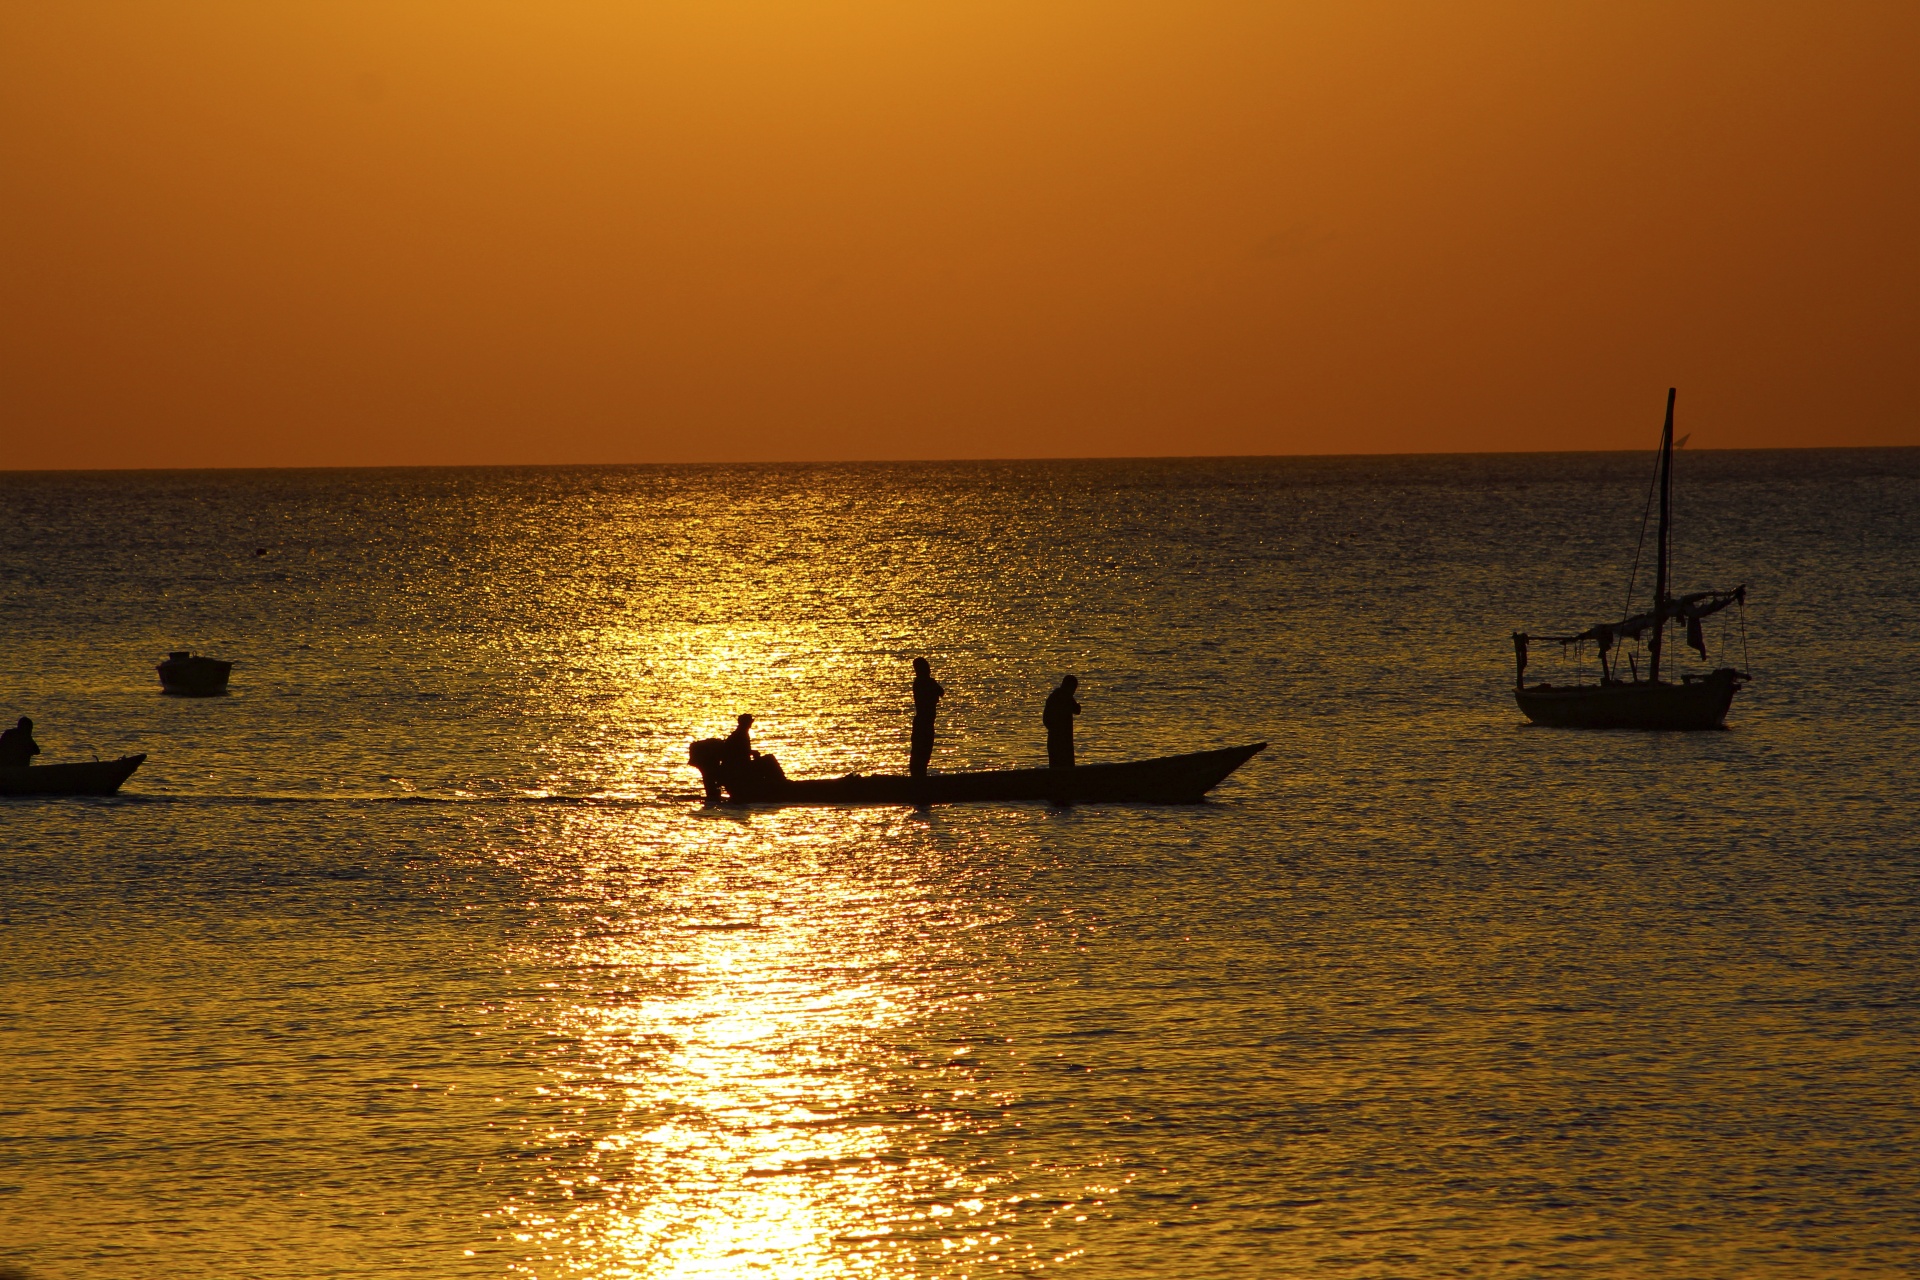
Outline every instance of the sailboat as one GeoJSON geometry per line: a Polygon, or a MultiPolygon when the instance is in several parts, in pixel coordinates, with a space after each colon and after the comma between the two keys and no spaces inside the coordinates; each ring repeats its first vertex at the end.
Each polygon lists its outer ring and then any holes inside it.
{"type": "Polygon", "coordinates": [[[1659,515],[1654,596],[1651,610],[1564,636],[1533,636],[1519,631],[1512,634],[1516,660],[1515,698],[1522,712],[1535,723],[1560,727],[1695,730],[1722,728],[1734,696],[1751,676],[1729,665],[1701,674],[1683,674],[1678,683],[1661,679],[1666,634],[1669,624],[1685,623],[1687,644],[1705,659],[1708,653],[1701,620],[1736,604],[1745,607],[1746,587],[1700,591],[1676,597],[1669,594],[1669,543],[1675,390],[1670,388],[1661,440],[1658,471],[1659,515]],[[1571,645],[1595,644],[1602,674],[1598,684],[1557,685],[1525,682],[1530,643],[1543,641],[1571,645]],[[1627,656],[1630,679],[1620,679],[1620,660],[1613,652],[1623,640],[1637,640],[1646,637],[1647,674],[1640,678],[1636,656],[1627,656]]]}

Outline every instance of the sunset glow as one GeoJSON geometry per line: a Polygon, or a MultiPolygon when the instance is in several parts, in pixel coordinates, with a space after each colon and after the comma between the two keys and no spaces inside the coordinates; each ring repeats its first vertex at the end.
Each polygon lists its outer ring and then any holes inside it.
{"type": "Polygon", "coordinates": [[[0,358],[8,468],[608,462],[1647,448],[1664,387],[1680,385],[1695,448],[1920,443],[1919,297],[1920,11],[1909,5],[1589,5],[828,3],[106,3],[30,0],[0,12],[0,358]]]}

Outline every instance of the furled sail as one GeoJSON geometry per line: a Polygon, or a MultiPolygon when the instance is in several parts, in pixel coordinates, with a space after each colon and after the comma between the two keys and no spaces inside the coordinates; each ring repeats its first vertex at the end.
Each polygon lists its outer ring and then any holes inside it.
{"type": "MultiPolygon", "coordinates": [[[[1563,646],[1587,642],[1594,642],[1603,656],[1619,641],[1640,638],[1655,625],[1654,611],[1647,611],[1616,622],[1596,624],[1577,634],[1558,636],[1547,636],[1514,632],[1516,654],[1521,670],[1525,670],[1528,642],[1557,642],[1563,646]]],[[[1744,604],[1745,584],[1728,591],[1707,590],[1669,599],[1665,612],[1666,620],[1685,622],[1687,630],[1687,644],[1706,657],[1705,639],[1700,624],[1701,620],[1736,603],[1744,604]]]]}
{"type": "MultiPolygon", "coordinates": [[[[1530,641],[1557,642],[1563,645],[1591,641],[1605,650],[1620,639],[1638,639],[1655,624],[1654,612],[1647,611],[1616,622],[1597,624],[1577,634],[1562,636],[1528,635],[1530,641]]],[[[1744,603],[1745,589],[1743,585],[1729,591],[1704,591],[1670,599],[1664,613],[1668,620],[1695,623],[1736,603],[1744,603]]]]}

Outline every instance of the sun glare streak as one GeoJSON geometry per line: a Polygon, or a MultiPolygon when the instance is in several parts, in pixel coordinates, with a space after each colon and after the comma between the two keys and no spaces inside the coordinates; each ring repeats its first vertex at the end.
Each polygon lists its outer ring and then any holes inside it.
{"type": "Polygon", "coordinates": [[[802,832],[784,842],[729,824],[706,825],[699,870],[675,890],[679,914],[636,920],[613,936],[582,938],[562,962],[577,973],[599,975],[600,991],[550,1007],[547,1031],[569,1051],[547,1065],[548,1088],[595,1123],[548,1130],[529,1144],[543,1152],[572,1153],[549,1164],[546,1206],[510,1204],[508,1214],[534,1252],[528,1273],[542,1277],[831,1277],[868,1271],[850,1241],[871,1234],[897,1195],[888,1178],[909,1161],[892,1150],[893,1117],[867,1097],[865,1063],[881,1057],[912,1006],[882,938],[894,901],[817,865],[818,851],[802,832]]]}

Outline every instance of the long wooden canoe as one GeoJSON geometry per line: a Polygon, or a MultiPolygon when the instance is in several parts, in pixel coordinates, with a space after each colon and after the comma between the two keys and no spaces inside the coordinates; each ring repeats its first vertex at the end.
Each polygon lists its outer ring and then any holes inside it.
{"type": "Polygon", "coordinates": [[[901,775],[852,775],[829,779],[754,780],[726,788],[730,803],[797,805],[865,804],[922,804],[979,801],[1194,803],[1268,744],[1259,742],[1225,749],[1122,763],[1080,765],[1063,771],[1046,768],[929,774],[919,779],[901,775]]]}
{"type": "Polygon", "coordinates": [[[83,795],[104,796],[114,794],[147,757],[143,753],[111,761],[97,761],[0,768],[0,796],[65,795],[83,795]]]}

